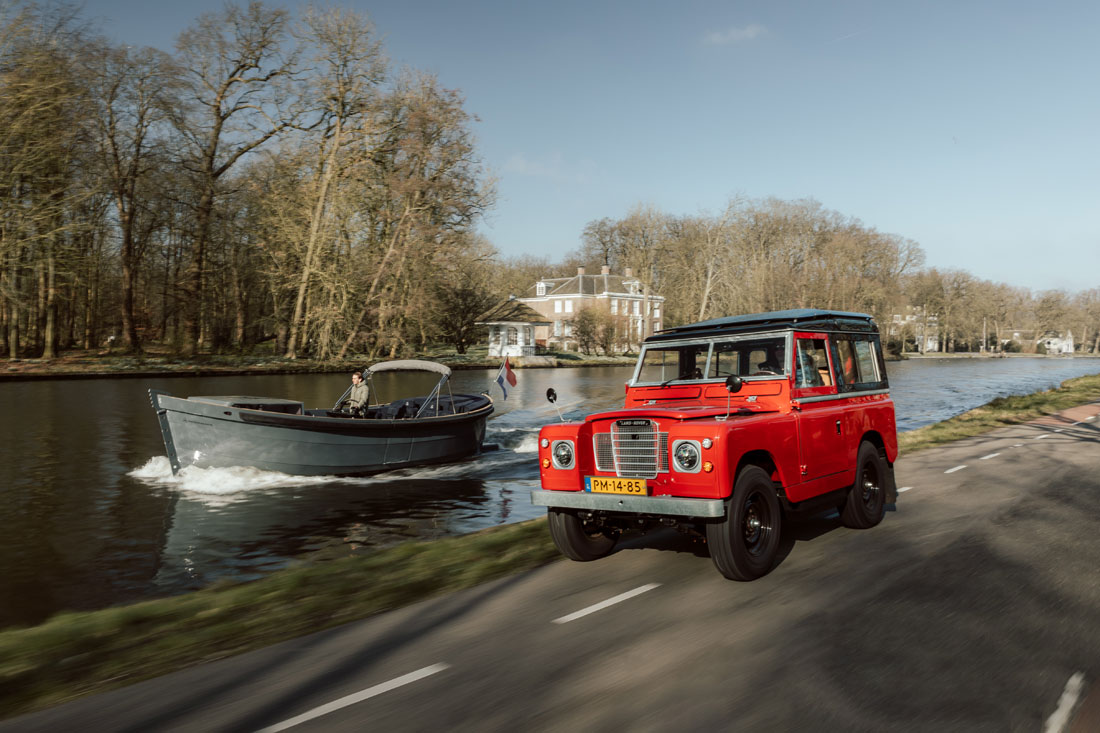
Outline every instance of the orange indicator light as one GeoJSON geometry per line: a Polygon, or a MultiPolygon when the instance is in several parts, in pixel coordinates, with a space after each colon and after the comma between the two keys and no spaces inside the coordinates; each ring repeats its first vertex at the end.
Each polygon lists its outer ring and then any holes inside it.
{"type": "Polygon", "coordinates": [[[542,461],[542,467],[545,468],[549,468],[551,462],[549,458],[544,458],[542,461]]]}
{"type": "Polygon", "coordinates": [[[707,460],[702,467],[703,471],[709,473],[713,471],[713,464],[707,460]]]}

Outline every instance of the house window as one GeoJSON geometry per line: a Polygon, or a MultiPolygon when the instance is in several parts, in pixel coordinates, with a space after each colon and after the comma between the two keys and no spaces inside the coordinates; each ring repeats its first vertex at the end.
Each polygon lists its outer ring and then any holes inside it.
{"type": "Polygon", "coordinates": [[[559,313],[562,312],[562,301],[558,300],[555,300],[554,305],[554,309],[555,313],[559,313]]]}
{"type": "Polygon", "coordinates": [[[566,322],[564,327],[565,329],[565,336],[572,336],[572,322],[566,322]]]}
{"type": "Polygon", "coordinates": [[[655,318],[659,318],[660,316],[660,306],[658,305],[654,305],[653,312],[654,319],[655,318]]]}
{"type": "Polygon", "coordinates": [[[536,286],[536,294],[540,297],[545,296],[546,292],[546,283],[542,282],[538,282],[536,286]]]}
{"type": "Polygon", "coordinates": [[[635,300],[633,303],[633,315],[640,315],[640,301],[635,300]]]}
{"type": "Polygon", "coordinates": [[[565,313],[573,313],[573,300],[565,300],[565,313]]]}
{"type": "Polygon", "coordinates": [[[618,311],[618,300],[613,298],[610,301],[610,311],[612,315],[617,315],[618,311]]]}
{"type": "Polygon", "coordinates": [[[562,321],[554,321],[554,336],[562,336],[562,321]]]}
{"type": "Polygon", "coordinates": [[[518,345],[518,330],[514,327],[508,327],[507,332],[507,342],[509,346],[518,345]]]}

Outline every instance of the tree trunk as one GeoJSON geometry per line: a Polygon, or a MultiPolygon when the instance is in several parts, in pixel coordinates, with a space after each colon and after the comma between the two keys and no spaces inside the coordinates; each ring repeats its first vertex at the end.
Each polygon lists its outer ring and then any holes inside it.
{"type": "Polygon", "coordinates": [[[134,319],[134,282],[135,276],[134,269],[133,216],[132,211],[120,215],[121,220],[122,242],[120,251],[121,273],[121,306],[122,338],[123,344],[127,352],[141,352],[141,347],[134,319]]]}
{"type": "Polygon", "coordinates": [[[42,358],[47,359],[54,359],[57,355],[57,320],[56,253],[54,244],[52,241],[48,248],[45,277],[45,288],[46,292],[44,305],[45,315],[43,333],[43,347],[42,358]]]}
{"type": "Polygon", "coordinates": [[[214,197],[213,184],[208,182],[203,191],[196,210],[196,226],[195,239],[190,260],[185,275],[184,298],[185,296],[183,342],[180,347],[184,356],[193,356],[199,352],[202,333],[202,304],[204,293],[205,252],[209,226],[213,211],[214,197]]]}

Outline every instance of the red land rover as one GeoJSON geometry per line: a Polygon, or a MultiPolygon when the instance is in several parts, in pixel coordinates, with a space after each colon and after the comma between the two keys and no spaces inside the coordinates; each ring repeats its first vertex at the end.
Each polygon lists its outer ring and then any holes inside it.
{"type": "Polygon", "coordinates": [[[892,468],[897,455],[895,419],[878,330],[873,318],[864,314],[805,309],[721,318],[662,331],[645,341],[621,410],[589,415],[583,421],[547,425],[540,430],[539,457],[542,489],[531,492],[534,504],[547,506],[550,531],[559,550],[572,560],[587,561],[609,554],[622,530],[674,526],[703,535],[717,569],[730,580],[752,580],[769,572],[775,562],[782,521],[793,514],[838,508],[843,525],[866,529],[879,523],[896,494],[892,468]]]}

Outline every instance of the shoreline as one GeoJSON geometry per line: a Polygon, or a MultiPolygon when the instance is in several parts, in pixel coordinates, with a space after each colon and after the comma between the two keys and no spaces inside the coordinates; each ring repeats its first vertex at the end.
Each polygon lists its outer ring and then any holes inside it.
{"type": "MultiPolygon", "coordinates": [[[[252,582],[219,582],[199,591],[91,611],[61,612],[37,626],[0,628],[0,719],[31,712],[78,697],[101,692],[346,623],[505,576],[521,573],[560,559],[544,517],[433,541],[407,542],[359,557],[320,552],[252,582]]],[[[903,455],[1060,412],[1070,407],[1100,402],[1100,374],[1068,379],[1055,389],[998,399],[958,416],[899,435],[899,450],[903,455]]]]}
{"type": "MultiPolygon", "coordinates": [[[[168,357],[103,356],[64,360],[19,359],[0,366],[0,382],[71,379],[155,378],[348,373],[365,367],[367,360],[345,360],[338,362],[319,362],[310,360],[258,359],[251,361],[245,358],[216,355],[167,364],[168,357]]],[[[541,363],[512,363],[513,369],[574,368],[608,366],[634,366],[637,357],[564,356],[559,354],[541,358],[541,363]]],[[[417,358],[446,365],[453,371],[492,370],[500,367],[501,361],[481,359],[467,361],[460,358],[425,355],[417,358]]]]}
{"type": "MultiPolygon", "coordinates": [[[[0,382],[72,379],[156,378],[344,373],[364,368],[367,360],[320,361],[278,359],[271,357],[241,357],[222,355],[208,355],[172,362],[172,356],[154,355],[141,356],[97,354],[65,357],[52,360],[22,359],[0,362],[0,382]]],[[[524,364],[524,357],[515,358],[511,367],[515,369],[545,369],[564,368],[634,366],[637,357],[586,356],[570,353],[539,356],[524,364]]],[[[993,353],[961,352],[922,354],[910,353],[886,358],[891,363],[905,360],[1028,358],[1057,359],[1100,359],[1100,354],[1071,354],[1049,355],[1018,353],[993,353]]],[[[497,369],[501,363],[495,359],[468,358],[464,355],[429,355],[413,357],[443,364],[456,371],[497,369]]]]}

